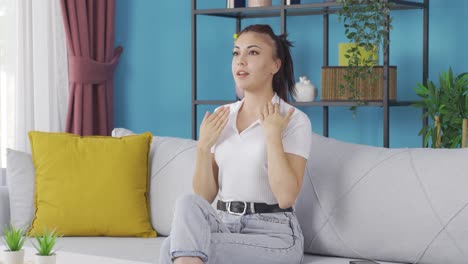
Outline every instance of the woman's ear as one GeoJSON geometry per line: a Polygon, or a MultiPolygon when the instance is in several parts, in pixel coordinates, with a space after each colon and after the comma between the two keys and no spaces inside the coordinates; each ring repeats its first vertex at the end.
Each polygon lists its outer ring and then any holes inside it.
{"type": "Polygon", "coordinates": [[[272,75],[276,74],[279,70],[281,67],[282,62],[281,61],[278,57],[277,59],[275,59],[272,70],[272,75]]]}

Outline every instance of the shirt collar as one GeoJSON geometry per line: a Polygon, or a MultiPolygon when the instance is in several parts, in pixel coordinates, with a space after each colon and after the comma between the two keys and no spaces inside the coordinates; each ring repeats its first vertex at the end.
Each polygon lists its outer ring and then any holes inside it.
{"type": "MultiPolygon", "coordinates": [[[[238,112],[240,108],[244,102],[245,98],[244,98],[240,101],[236,102],[230,114],[231,116],[232,114],[234,118],[230,118],[229,123],[231,123],[231,125],[237,132],[238,133],[236,124],[238,112]]],[[[279,104],[281,100],[281,98],[277,95],[276,91],[273,96],[271,101],[273,104],[277,103],[279,104]]],[[[249,126],[249,128],[246,128],[246,130],[258,124],[261,121],[257,120],[249,126]]],[[[244,133],[245,129],[244,131],[240,134],[244,133]]]]}
{"type": "Polygon", "coordinates": [[[275,91],[273,98],[272,97],[272,102],[273,104],[278,103],[279,105],[280,101],[280,98],[275,91]]]}
{"type": "MultiPolygon", "coordinates": [[[[273,96],[271,101],[273,105],[274,104],[277,103],[279,104],[281,99],[277,94],[276,91],[273,96]]],[[[245,96],[242,100],[238,101],[236,107],[234,109],[236,113],[244,102],[245,98],[245,96]]]]}

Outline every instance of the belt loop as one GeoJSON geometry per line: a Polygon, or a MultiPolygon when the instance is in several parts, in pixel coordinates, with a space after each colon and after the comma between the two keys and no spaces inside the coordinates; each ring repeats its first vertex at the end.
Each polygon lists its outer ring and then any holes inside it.
{"type": "Polygon", "coordinates": [[[252,202],[250,204],[250,210],[253,215],[255,212],[255,204],[256,203],[252,202]]]}

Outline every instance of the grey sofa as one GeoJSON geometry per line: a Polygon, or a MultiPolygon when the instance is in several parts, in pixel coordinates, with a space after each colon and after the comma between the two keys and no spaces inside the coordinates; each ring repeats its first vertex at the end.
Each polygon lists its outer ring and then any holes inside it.
{"type": "MultiPolygon", "coordinates": [[[[348,264],[350,260],[363,259],[372,259],[384,264],[395,263],[468,264],[468,193],[466,189],[468,185],[468,149],[448,150],[418,149],[388,149],[347,143],[313,134],[312,149],[304,177],[303,188],[295,207],[305,238],[305,253],[303,263],[312,264],[348,264]]],[[[152,143],[150,164],[151,168],[150,199],[152,224],[159,234],[157,238],[69,237],[60,238],[59,248],[64,251],[98,255],[158,264],[159,248],[164,238],[169,234],[175,200],[182,195],[191,193],[191,178],[195,159],[196,141],[188,139],[155,136],[152,143]]],[[[8,187],[0,185],[0,228],[9,223],[10,215],[8,187]]],[[[133,133],[125,129],[114,129],[113,136],[122,136],[133,133]]]]}

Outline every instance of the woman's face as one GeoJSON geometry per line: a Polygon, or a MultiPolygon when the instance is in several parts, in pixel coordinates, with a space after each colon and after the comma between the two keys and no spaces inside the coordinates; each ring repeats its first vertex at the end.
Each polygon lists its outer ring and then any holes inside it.
{"type": "Polygon", "coordinates": [[[281,61],[275,57],[274,42],[268,35],[252,32],[246,32],[239,36],[235,42],[232,61],[232,73],[237,87],[243,90],[250,91],[261,89],[272,89],[272,80],[273,76],[279,69],[281,65],[281,61]]]}

